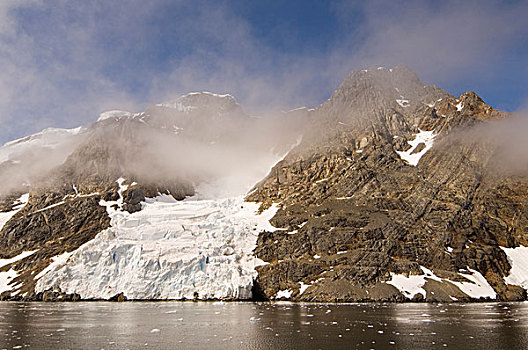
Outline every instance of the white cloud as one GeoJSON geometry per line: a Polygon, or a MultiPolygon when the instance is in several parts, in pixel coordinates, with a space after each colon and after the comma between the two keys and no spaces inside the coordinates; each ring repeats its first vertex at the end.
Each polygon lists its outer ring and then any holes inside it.
{"type": "Polygon", "coordinates": [[[204,90],[233,93],[249,112],[263,112],[271,106],[281,109],[320,103],[329,96],[350,70],[373,65],[394,65],[403,63],[415,70],[424,81],[441,85],[466,82],[471,86],[500,79],[497,67],[518,47],[526,44],[528,29],[524,24],[528,8],[528,1],[501,3],[494,1],[450,1],[438,3],[412,0],[402,4],[385,1],[370,1],[359,4],[346,1],[334,8],[341,32],[324,50],[285,51],[265,44],[257,37],[251,23],[234,13],[230,3],[202,0],[195,2],[156,0],[103,1],[57,0],[50,2],[4,0],[0,5],[0,142],[51,126],[73,127],[93,121],[103,109],[141,110],[149,103],[159,102],[189,91],[204,90]]]}

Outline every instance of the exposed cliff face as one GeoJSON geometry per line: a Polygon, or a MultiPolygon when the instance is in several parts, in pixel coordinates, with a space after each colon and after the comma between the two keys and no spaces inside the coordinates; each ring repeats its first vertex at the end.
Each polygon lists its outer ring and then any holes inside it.
{"type": "Polygon", "coordinates": [[[317,109],[320,126],[272,170],[247,198],[252,201],[282,204],[272,223],[283,231],[260,234],[256,255],[271,264],[259,268],[258,288],[263,298],[282,296],[281,291],[289,291],[292,299],[326,301],[426,299],[430,300],[464,300],[478,296],[511,300],[522,299],[526,295],[522,288],[504,284],[511,267],[506,255],[499,246],[514,247],[525,243],[527,179],[507,177],[488,164],[497,148],[488,141],[469,137],[461,131],[483,122],[504,117],[471,92],[465,93],[457,99],[436,88],[424,86],[406,68],[398,67],[392,71],[384,69],[352,73],[328,101],[317,109]],[[463,291],[469,281],[481,276],[487,278],[480,285],[482,293],[463,291]],[[421,294],[404,292],[403,282],[421,287],[421,294]],[[412,281],[412,275],[422,275],[423,281],[412,281]],[[425,267],[432,276],[426,278],[425,267]]]}

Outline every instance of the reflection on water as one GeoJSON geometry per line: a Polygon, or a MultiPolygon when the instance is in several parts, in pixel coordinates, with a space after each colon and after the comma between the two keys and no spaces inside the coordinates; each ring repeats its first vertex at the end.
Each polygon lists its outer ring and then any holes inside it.
{"type": "Polygon", "coordinates": [[[528,303],[460,304],[345,304],[233,303],[153,302],[110,303],[106,302],[58,303],[5,303],[0,303],[0,349],[254,349],[432,349],[445,347],[460,349],[528,349],[528,303]]]}

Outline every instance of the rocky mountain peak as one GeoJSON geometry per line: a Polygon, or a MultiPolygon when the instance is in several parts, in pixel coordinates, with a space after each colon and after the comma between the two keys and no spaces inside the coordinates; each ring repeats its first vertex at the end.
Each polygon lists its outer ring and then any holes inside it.
{"type": "Polygon", "coordinates": [[[404,66],[398,66],[394,68],[377,67],[364,70],[354,71],[349,75],[334,93],[329,100],[324,103],[320,109],[324,119],[328,120],[332,123],[342,123],[356,127],[364,127],[383,123],[395,114],[402,116],[411,114],[425,105],[429,105],[441,98],[446,97],[447,93],[437,87],[424,85],[413,71],[404,66]]]}
{"type": "Polygon", "coordinates": [[[490,106],[485,103],[475,92],[471,91],[465,91],[458,99],[457,110],[463,114],[467,115],[471,115],[473,118],[483,120],[495,119],[504,117],[504,114],[499,112],[495,110],[490,106]]]}

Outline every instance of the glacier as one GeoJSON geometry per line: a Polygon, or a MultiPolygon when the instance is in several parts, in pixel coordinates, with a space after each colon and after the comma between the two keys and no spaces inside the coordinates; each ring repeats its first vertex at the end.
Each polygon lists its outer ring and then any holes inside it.
{"type": "Polygon", "coordinates": [[[277,230],[269,222],[278,208],[274,206],[258,214],[259,203],[244,202],[243,195],[228,198],[202,199],[189,198],[177,202],[171,195],[161,195],[146,200],[141,211],[130,214],[119,209],[122,204],[122,194],[128,187],[123,179],[118,179],[120,200],[110,202],[100,201],[106,207],[111,219],[111,226],[73,252],[69,252],[55,259],[52,265],[37,277],[36,292],[48,290],[59,290],[66,293],[77,293],[84,299],[108,299],[122,292],[128,299],[248,299],[252,297],[251,290],[256,273],[255,268],[265,263],[253,256],[258,234],[263,230],[277,230]]]}

